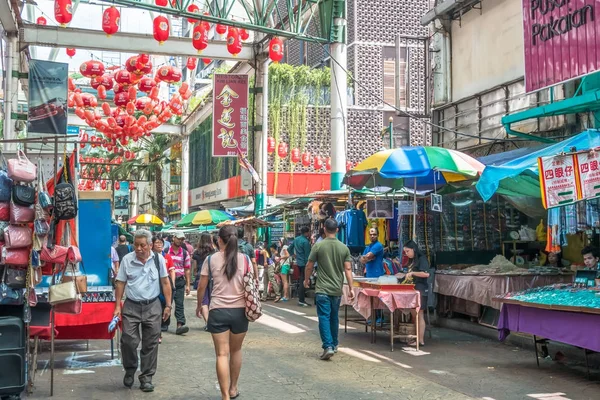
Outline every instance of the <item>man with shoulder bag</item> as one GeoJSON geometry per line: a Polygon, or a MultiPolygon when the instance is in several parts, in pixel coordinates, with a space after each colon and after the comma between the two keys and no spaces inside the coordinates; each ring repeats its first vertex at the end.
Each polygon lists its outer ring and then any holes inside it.
{"type": "Polygon", "coordinates": [[[123,257],[116,279],[116,286],[115,293],[116,301],[114,315],[122,318],[122,330],[121,345],[123,366],[125,370],[123,384],[130,389],[133,385],[135,373],[138,367],[138,356],[137,347],[142,341],[141,358],[140,389],[145,392],[151,392],[155,389],[151,381],[157,369],[159,339],[161,331],[161,322],[169,318],[171,311],[171,306],[167,305],[163,313],[159,297],[162,292],[167,304],[171,304],[172,294],[165,261],[162,255],[152,252],[152,237],[149,231],[141,229],[134,233],[134,252],[123,257]],[[125,292],[126,299],[122,307],[121,301],[125,292]]]}

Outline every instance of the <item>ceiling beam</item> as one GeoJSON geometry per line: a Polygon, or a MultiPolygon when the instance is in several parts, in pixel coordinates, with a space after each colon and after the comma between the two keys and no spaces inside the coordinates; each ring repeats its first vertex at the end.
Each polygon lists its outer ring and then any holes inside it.
{"type": "Polygon", "coordinates": [[[22,46],[31,45],[49,47],[70,47],[84,49],[122,52],[127,53],[145,53],[149,54],[179,57],[200,57],[215,59],[242,61],[253,59],[253,51],[250,45],[245,45],[240,53],[235,57],[227,51],[226,42],[210,40],[207,48],[199,55],[192,45],[190,38],[170,37],[165,44],[161,45],[150,35],[120,32],[109,38],[103,31],[75,28],[64,28],[56,26],[42,26],[34,24],[24,24],[20,30],[20,42],[22,46]]]}
{"type": "Polygon", "coordinates": [[[0,0],[0,23],[4,31],[8,34],[15,34],[18,32],[17,23],[15,19],[12,8],[8,0],[0,0]]]}

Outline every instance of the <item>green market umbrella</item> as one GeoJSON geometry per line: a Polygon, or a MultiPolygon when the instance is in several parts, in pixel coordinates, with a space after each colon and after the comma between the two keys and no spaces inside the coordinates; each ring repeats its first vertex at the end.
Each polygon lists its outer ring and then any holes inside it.
{"type": "Polygon", "coordinates": [[[196,212],[190,213],[174,224],[174,226],[178,227],[199,226],[212,225],[216,225],[221,222],[235,219],[232,215],[226,212],[218,210],[202,210],[196,212]]]}

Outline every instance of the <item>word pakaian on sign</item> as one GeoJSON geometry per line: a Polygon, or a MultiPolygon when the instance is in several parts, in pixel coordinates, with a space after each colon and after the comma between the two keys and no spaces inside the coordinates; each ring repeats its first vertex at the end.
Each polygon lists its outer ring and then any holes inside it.
{"type": "MultiPolygon", "coordinates": [[[[556,15],[551,15],[548,22],[540,23],[533,23],[531,32],[533,45],[535,45],[540,41],[544,42],[569,32],[586,24],[591,21],[594,21],[595,10],[593,5],[589,4],[574,10],[570,8],[564,16],[556,15]]],[[[541,20],[545,15],[576,2],[572,0],[531,0],[531,21],[541,20]]]]}

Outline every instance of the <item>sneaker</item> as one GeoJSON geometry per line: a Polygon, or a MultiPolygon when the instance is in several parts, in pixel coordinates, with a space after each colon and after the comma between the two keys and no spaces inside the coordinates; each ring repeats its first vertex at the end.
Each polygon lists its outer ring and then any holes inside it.
{"type": "Polygon", "coordinates": [[[283,302],[287,302],[290,300],[288,298],[282,297],[281,300],[283,302]]]}
{"type": "Polygon", "coordinates": [[[123,379],[123,383],[125,387],[130,388],[133,386],[134,380],[134,376],[135,372],[133,373],[126,372],[124,377],[123,379]]]}
{"type": "Polygon", "coordinates": [[[182,335],[188,332],[189,332],[189,327],[182,325],[176,329],[176,335],[182,335]]]}
{"type": "Polygon", "coordinates": [[[383,325],[383,321],[382,318],[377,318],[376,321],[376,325],[382,326],[383,325]]]}
{"type": "Polygon", "coordinates": [[[161,332],[167,332],[168,330],[168,326],[161,326],[161,332]]]}
{"type": "Polygon", "coordinates": [[[310,307],[310,304],[309,304],[305,302],[298,302],[298,305],[302,307],[310,307]]]}
{"type": "Polygon", "coordinates": [[[330,347],[329,347],[325,349],[320,357],[321,360],[328,360],[335,354],[333,349],[330,347]]]}
{"type": "Polygon", "coordinates": [[[153,392],[154,390],[154,385],[150,382],[142,382],[140,386],[140,390],[144,392],[153,392]]]}
{"type": "Polygon", "coordinates": [[[333,348],[334,353],[338,353],[338,346],[334,346],[334,350],[333,348]]]}

